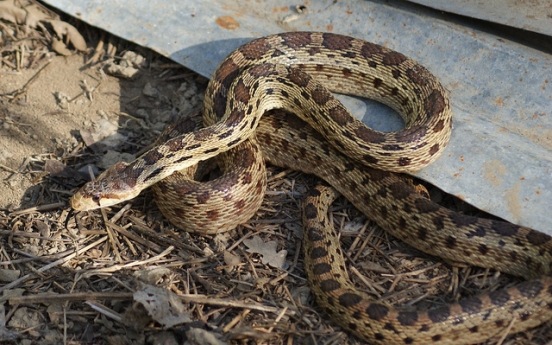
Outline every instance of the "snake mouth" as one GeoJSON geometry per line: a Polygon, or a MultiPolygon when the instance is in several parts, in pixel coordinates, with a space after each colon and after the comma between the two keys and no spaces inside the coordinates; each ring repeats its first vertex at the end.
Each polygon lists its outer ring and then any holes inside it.
{"type": "Polygon", "coordinates": [[[73,197],[72,196],[69,202],[71,208],[77,211],[81,211],[90,210],[92,209],[86,206],[89,204],[89,202],[85,202],[89,200],[89,199],[84,198],[80,192],[79,190],[73,197]]]}
{"type": "Polygon", "coordinates": [[[89,195],[85,195],[83,191],[86,185],[72,196],[69,202],[71,208],[77,211],[87,211],[96,209],[112,205],[118,202],[116,199],[112,200],[107,198],[103,198],[100,194],[89,195]],[[103,200],[105,202],[100,202],[103,200]]]}
{"type": "Polygon", "coordinates": [[[88,192],[89,186],[85,185],[76,193],[72,196],[69,202],[70,207],[77,211],[89,211],[101,208],[112,206],[140,195],[140,190],[133,191],[122,194],[106,193],[105,191],[101,191],[88,192]]]}

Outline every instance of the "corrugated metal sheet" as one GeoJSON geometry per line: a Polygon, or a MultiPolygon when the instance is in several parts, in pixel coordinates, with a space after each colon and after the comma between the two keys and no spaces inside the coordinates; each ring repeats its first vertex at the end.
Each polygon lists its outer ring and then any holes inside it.
{"type": "MultiPolygon", "coordinates": [[[[450,93],[455,118],[453,134],[448,148],[438,161],[416,175],[484,210],[511,221],[552,234],[549,211],[552,200],[552,98],[551,78],[552,57],[548,54],[480,32],[436,19],[419,12],[413,13],[374,2],[347,0],[326,0],[308,2],[303,14],[297,13],[294,1],[239,0],[235,1],[212,0],[179,2],[169,1],[122,1],[46,0],[49,4],[111,33],[152,49],[206,76],[210,76],[220,61],[233,49],[255,37],[277,32],[299,30],[328,31],[359,37],[392,48],[418,60],[439,77],[450,93]]],[[[376,103],[343,97],[348,108],[366,123],[379,129],[390,129],[400,127],[397,114],[376,103]]]]}
{"type": "Polygon", "coordinates": [[[440,0],[409,0],[409,1],[440,10],[465,16],[505,25],[546,35],[552,36],[552,3],[547,0],[440,0]]]}

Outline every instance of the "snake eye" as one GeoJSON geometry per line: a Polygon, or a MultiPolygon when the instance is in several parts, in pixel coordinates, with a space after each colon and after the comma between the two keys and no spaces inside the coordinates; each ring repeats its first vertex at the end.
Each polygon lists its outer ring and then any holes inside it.
{"type": "Polygon", "coordinates": [[[92,199],[99,207],[100,205],[100,201],[101,197],[98,195],[94,195],[93,197],[92,195],[92,199]]]}

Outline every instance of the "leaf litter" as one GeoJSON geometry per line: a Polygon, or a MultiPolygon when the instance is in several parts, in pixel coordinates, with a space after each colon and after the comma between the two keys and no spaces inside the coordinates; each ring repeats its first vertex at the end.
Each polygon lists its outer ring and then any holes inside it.
{"type": "Polygon", "coordinates": [[[260,254],[262,264],[277,268],[285,269],[289,266],[286,263],[287,250],[283,250],[277,251],[278,243],[277,241],[271,241],[265,242],[258,236],[254,236],[253,238],[244,240],[243,243],[248,247],[247,252],[260,254]]]}

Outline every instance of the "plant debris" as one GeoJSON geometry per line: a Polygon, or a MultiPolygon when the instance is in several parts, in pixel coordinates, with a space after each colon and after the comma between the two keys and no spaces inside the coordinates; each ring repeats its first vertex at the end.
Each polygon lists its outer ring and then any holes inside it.
{"type": "Polygon", "coordinates": [[[265,243],[259,236],[255,236],[251,239],[247,239],[242,242],[248,247],[247,252],[260,254],[262,258],[262,263],[273,267],[278,268],[286,269],[287,267],[285,260],[287,255],[287,250],[282,250],[277,253],[278,241],[270,241],[265,243]]]}

